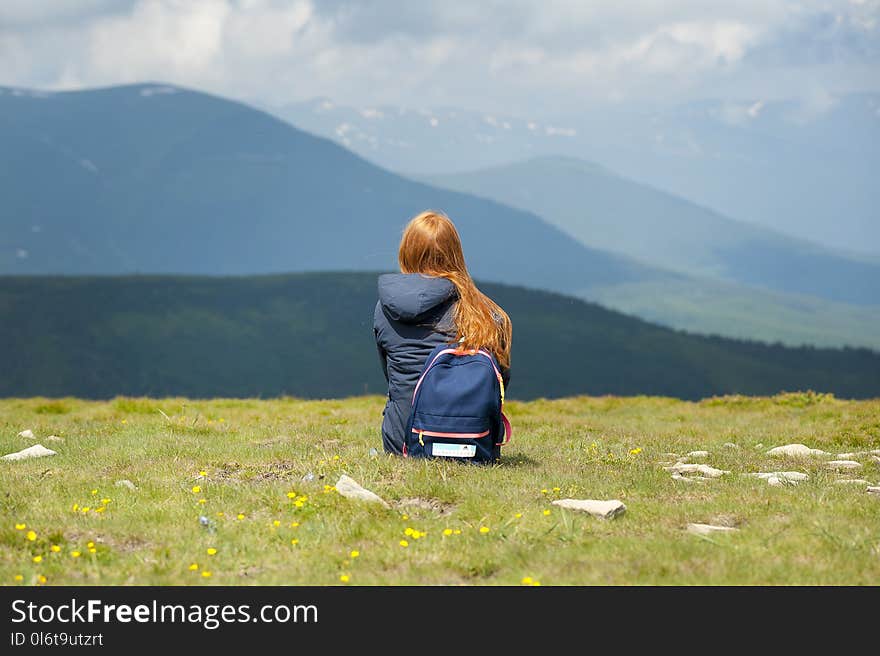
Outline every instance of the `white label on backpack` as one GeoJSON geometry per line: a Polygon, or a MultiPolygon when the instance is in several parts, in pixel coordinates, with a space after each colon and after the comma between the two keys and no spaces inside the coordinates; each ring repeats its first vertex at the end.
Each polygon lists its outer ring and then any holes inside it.
{"type": "Polygon", "coordinates": [[[472,444],[455,444],[434,442],[432,445],[432,455],[442,457],[474,457],[476,452],[476,446],[472,444]]]}

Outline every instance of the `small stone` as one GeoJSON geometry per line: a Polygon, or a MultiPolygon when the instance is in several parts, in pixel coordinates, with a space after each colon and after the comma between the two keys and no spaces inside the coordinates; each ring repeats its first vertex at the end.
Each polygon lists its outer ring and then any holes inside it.
{"type": "Polygon", "coordinates": [[[789,481],[789,479],[782,478],[775,476],[771,476],[766,479],[769,486],[778,487],[785,485],[786,481],[793,485],[799,484],[797,481],[789,481]]]}
{"type": "Polygon", "coordinates": [[[750,473],[745,475],[761,479],[768,480],[771,478],[777,478],[777,479],[795,483],[806,480],[809,478],[807,474],[800,472],[790,472],[768,472],[750,473]]]}
{"type": "Polygon", "coordinates": [[[64,442],[64,438],[59,436],[54,435],[51,435],[47,436],[46,441],[55,442],[64,442]]]}
{"type": "Polygon", "coordinates": [[[42,444],[37,444],[20,451],[2,456],[0,460],[13,461],[57,455],[56,452],[46,448],[42,444]]]}
{"type": "Polygon", "coordinates": [[[867,489],[867,493],[875,495],[880,496],[880,486],[868,486],[867,489]]]}
{"type": "Polygon", "coordinates": [[[729,474],[729,471],[721,470],[702,464],[696,464],[676,463],[675,465],[664,467],[666,471],[679,474],[686,473],[698,473],[708,478],[717,478],[725,474],[729,474]]]}
{"type": "Polygon", "coordinates": [[[123,487],[133,491],[138,488],[129,480],[125,479],[115,481],[115,486],[119,487],[123,487]]]}
{"type": "Polygon", "coordinates": [[[740,447],[736,444],[731,442],[727,442],[722,445],[723,447],[724,448],[733,449],[737,449],[740,447]]]}
{"type": "Polygon", "coordinates": [[[370,457],[374,457],[378,456],[378,452],[377,449],[373,448],[370,448],[368,453],[370,457]]]}
{"type": "Polygon", "coordinates": [[[17,434],[19,435],[18,436],[23,438],[30,439],[34,439],[35,435],[31,429],[26,429],[17,434]]]}
{"type": "Polygon", "coordinates": [[[303,476],[301,480],[303,481],[301,482],[310,482],[314,480],[315,476],[313,472],[309,472],[303,476]]]}
{"type": "Polygon", "coordinates": [[[828,462],[827,465],[828,468],[843,470],[847,470],[858,469],[862,468],[861,463],[851,460],[834,460],[828,462]]]}
{"type": "Polygon", "coordinates": [[[868,453],[875,456],[880,456],[880,449],[873,449],[875,450],[870,450],[868,453]]]}
{"type": "Polygon", "coordinates": [[[552,502],[553,505],[568,509],[586,512],[595,517],[603,519],[612,519],[622,514],[626,511],[626,507],[624,503],[618,500],[601,500],[579,499],[560,499],[552,502]]]}
{"type": "Polygon", "coordinates": [[[796,443],[773,448],[767,451],[767,455],[774,456],[779,456],[802,457],[831,455],[819,449],[812,449],[803,444],[796,443]]]}
{"type": "Polygon", "coordinates": [[[708,451],[702,450],[696,450],[688,453],[687,456],[691,458],[705,458],[710,455],[708,451]]]}
{"type": "Polygon", "coordinates": [[[864,479],[840,479],[836,481],[835,480],[835,484],[841,485],[852,484],[865,485],[869,485],[868,481],[864,479]]]}
{"type": "Polygon", "coordinates": [[[373,492],[363,487],[347,475],[342,474],[335,486],[337,492],[341,495],[347,498],[352,498],[374,503],[378,503],[389,509],[389,504],[373,492]]]}
{"type": "Polygon", "coordinates": [[[725,533],[736,532],[738,529],[732,527],[711,525],[710,524],[688,523],[686,532],[697,535],[708,535],[714,533],[725,533]]]}
{"type": "Polygon", "coordinates": [[[701,476],[695,476],[687,477],[689,476],[684,476],[678,473],[673,473],[671,477],[673,480],[685,482],[690,483],[700,482],[701,483],[709,479],[705,478],[701,476]]]}

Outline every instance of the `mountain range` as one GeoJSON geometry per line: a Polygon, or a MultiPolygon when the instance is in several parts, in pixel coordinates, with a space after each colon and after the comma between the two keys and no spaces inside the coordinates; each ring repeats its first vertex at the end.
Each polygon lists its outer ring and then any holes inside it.
{"type": "Polygon", "coordinates": [[[709,100],[649,108],[623,103],[583,110],[579,114],[520,117],[453,107],[427,108],[344,106],[324,97],[269,109],[303,129],[332,138],[360,155],[401,174],[411,176],[457,173],[500,166],[537,157],[562,155],[597,162],[623,176],[689,200],[727,216],[830,247],[875,256],[880,255],[880,188],[874,177],[880,161],[880,93],[852,93],[846,95],[775,101],[753,98],[739,102],[709,100]]]}
{"type": "MultiPolygon", "coordinates": [[[[0,148],[8,155],[0,160],[0,274],[102,274],[169,273],[224,275],[329,270],[382,270],[394,267],[400,230],[410,217],[428,207],[444,210],[456,221],[464,240],[470,269],[478,278],[579,295],[677,328],[790,343],[880,346],[880,335],[873,329],[880,312],[872,303],[876,289],[875,265],[734,222],[591,166],[574,161],[572,185],[595,185],[593,195],[569,188],[564,199],[595,202],[607,186],[606,208],[618,202],[629,210],[612,218],[638,239],[652,222],[640,216],[643,211],[686,228],[706,219],[713,228],[698,233],[712,244],[699,250],[700,240],[685,234],[681,245],[667,238],[660,254],[629,246],[590,242],[577,228],[578,212],[556,212],[551,204],[528,205],[521,196],[507,193],[506,203],[409,179],[381,168],[328,139],[314,136],[247,105],[169,85],[146,84],[62,93],[0,88],[0,148]]],[[[502,172],[523,189],[550,190],[559,166],[568,167],[573,160],[528,161],[529,171],[502,172]]],[[[480,194],[493,196],[492,173],[479,172],[480,194]]],[[[598,210],[587,217],[611,226],[598,210]]],[[[459,184],[448,177],[431,181],[448,185],[459,184]]]]}

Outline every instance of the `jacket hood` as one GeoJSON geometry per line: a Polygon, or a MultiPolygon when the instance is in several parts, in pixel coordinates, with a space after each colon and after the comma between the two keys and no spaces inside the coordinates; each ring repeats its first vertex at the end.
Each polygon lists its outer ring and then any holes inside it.
{"type": "Polygon", "coordinates": [[[378,281],[378,291],[380,303],[386,312],[392,319],[409,323],[417,321],[433,311],[439,306],[457,295],[456,288],[450,281],[444,278],[427,276],[420,274],[408,274],[396,273],[380,275],[378,281]]]}

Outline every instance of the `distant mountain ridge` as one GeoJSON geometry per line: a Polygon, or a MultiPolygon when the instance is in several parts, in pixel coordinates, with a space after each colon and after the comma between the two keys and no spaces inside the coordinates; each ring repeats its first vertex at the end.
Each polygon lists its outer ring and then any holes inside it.
{"type": "Polygon", "coordinates": [[[314,136],[246,105],[171,85],[143,84],[75,92],[53,92],[0,88],[0,169],[0,274],[188,273],[217,275],[326,270],[372,270],[394,267],[400,231],[409,217],[429,206],[449,212],[462,232],[470,270],[479,278],[574,294],[681,329],[800,344],[880,346],[880,335],[870,329],[880,320],[880,311],[751,289],[746,286],[706,280],[584,245],[537,215],[490,200],[409,180],[376,166],[324,138],[314,136]]]}
{"type": "Polygon", "coordinates": [[[622,257],[587,248],[535,216],[490,201],[413,182],[379,168],[331,142],[296,129],[274,117],[241,104],[168,85],[137,85],[78,92],[1,94],[0,99],[0,147],[11,156],[0,159],[0,189],[4,230],[0,236],[0,274],[70,273],[188,273],[237,274],[336,269],[363,270],[394,266],[401,228],[411,216],[428,207],[444,208],[455,220],[472,254],[469,263],[477,276],[566,291],[617,281],[677,277],[622,257]]]}
{"type": "Polygon", "coordinates": [[[539,156],[570,156],[598,162],[632,180],[687,199],[719,213],[837,249],[880,256],[880,228],[876,209],[880,204],[880,187],[874,180],[880,161],[880,93],[855,93],[813,101],[705,100],[663,108],[645,108],[622,102],[565,116],[515,116],[451,107],[422,108],[347,106],[321,98],[270,109],[277,115],[302,128],[333,139],[374,162],[407,176],[450,174],[501,166],[539,156]]]}
{"type": "Polygon", "coordinates": [[[835,301],[880,306],[880,263],[864,258],[854,258],[741,221],[737,221],[674,196],[627,179],[597,165],[569,157],[542,157],[497,167],[452,175],[425,177],[426,182],[486,197],[536,214],[589,246],[634,257],[642,262],[692,275],[708,276],[785,293],[807,294],[835,301]]]}

